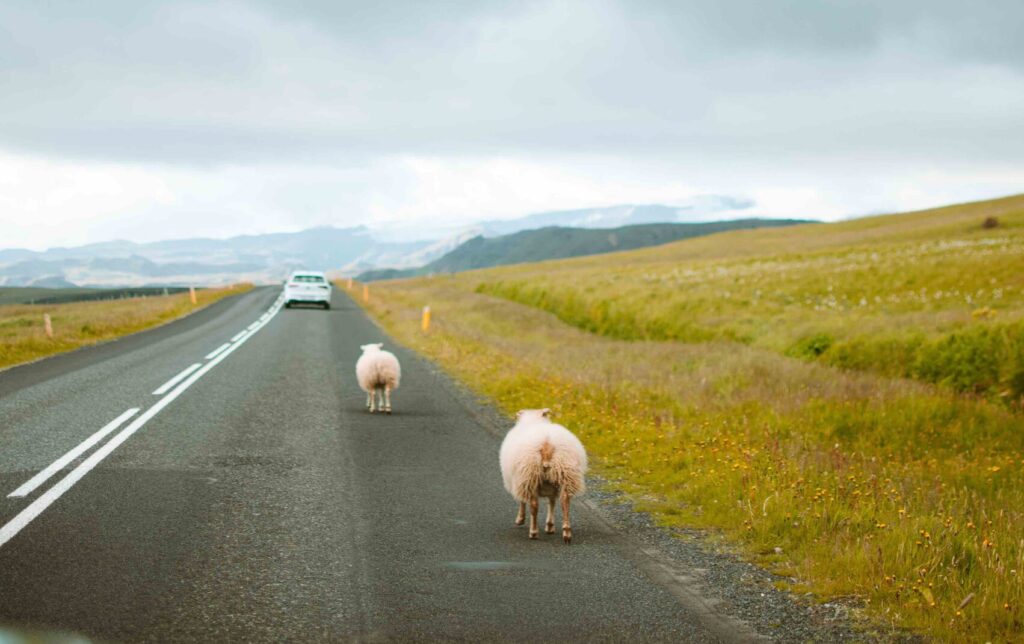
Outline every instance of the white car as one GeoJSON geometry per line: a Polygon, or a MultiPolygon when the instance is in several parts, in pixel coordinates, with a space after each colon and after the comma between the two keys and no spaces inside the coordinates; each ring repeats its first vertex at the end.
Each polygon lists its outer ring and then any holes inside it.
{"type": "Polygon", "coordinates": [[[323,272],[309,271],[294,271],[285,283],[284,288],[284,307],[289,308],[294,304],[304,303],[321,305],[324,309],[329,309],[332,290],[329,282],[323,272]]]}

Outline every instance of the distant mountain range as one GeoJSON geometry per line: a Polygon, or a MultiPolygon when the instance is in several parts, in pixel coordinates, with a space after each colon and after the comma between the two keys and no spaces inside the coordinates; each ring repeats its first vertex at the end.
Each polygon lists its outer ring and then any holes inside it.
{"type": "Polygon", "coordinates": [[[432,260],[456,245],[461,239],[447,243],[428,240],[392,243],[378,240],[365,227],[345,228],[321,227],[299,232],[241,236],[227,239],[194,238],[141,244],[124,241],[107,242],[72,248],[56,248],[41,252],[22,250],[0,250],[0,286],[70,286],[215,285],[245,280],[261,283],[283,280],[289,271],[300,268],[312,268],[353,273],[377,266],[408,266],[432,260]]]}
{"type": "MultiPolygon", "coordinates": [[[[692,198],[684,205],[627,205],[537,213],[511,220],[484,220],[474,224],[417,226],[406,224],[348,228],[320,227],[297,232],[238,236],[226,239],[192,238],[140,244],[128,241],[111,241],[70,248],[53,248],[40,252],[23,249],[0,250],[0,286],[28,286],[56,288],[82,286],[102,288],[156,286],[219,285],[243,280],[262,283],[279,281],[296,268],[322,269],[337,275],[353,275],[374,269],[409,269],[425,267],[468,242],[473,243],[435,270],[459,270],[477,260],[460,259],[479,252],[496,262],[529,261],[531,257],[499,248],[510,242],[484,243],[480,240],[545,227],[604,229],[657,222],[674,222],[719,216],[729,217],[753,205],[750,201],[717,195],[692,198]]],[[[591,236],[576,234],[581,240],[570,245],[573,255],[636,247],[664,241],[633,242],[620,235],[616,244],[593,241],[599,238],[608,239],[606,232],[591,236]]],[[[563,256],[544,251],[533,259],[563,256]]],[[[671,240],[671,236],[659,233],[658,239],[671,240]]]]}
{"type": "Polygon", "coordinates": [[[450,273],[495,266],[572,257],[627,250],[663,244],[683,239],[739,229],[786,226],[810,222],[806,220],[744,219],[732,221],[701,223],[670,223],[634,225],[608,229],[595,229],[551,227],[523,231],[492,238],[476,236],[439,258],[421,267],[409,269],[378,269],[364,272],[357,277],[361,281],[372,281],[441,273],[450,273]]]}

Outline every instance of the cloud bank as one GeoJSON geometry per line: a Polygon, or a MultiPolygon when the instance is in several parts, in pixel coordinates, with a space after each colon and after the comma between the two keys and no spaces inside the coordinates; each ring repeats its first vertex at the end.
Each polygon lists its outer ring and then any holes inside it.
{"type": "Polygon", "coordinates": [[[1014,26],[1024,24],[1024,4],[1017,2],[819,2],[814,0],[647,2],[212,2],[108,2],[8,2],[0,7],[0,246],[46,247],[120,237],[143,241],[174,236],[217,235],[389,221],[428,228],[431,221],[505,217],[533,211],[624,203],[679,202],[700,194],[731,194],[756,201],[755,214],[830,218],[1018,192],[1024,184],[1024,47],[1014,26]]]}

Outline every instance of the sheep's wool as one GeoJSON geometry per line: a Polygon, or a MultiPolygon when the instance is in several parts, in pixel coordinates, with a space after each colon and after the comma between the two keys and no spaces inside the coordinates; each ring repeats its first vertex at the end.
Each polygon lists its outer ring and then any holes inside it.
{"type": "Polygon", "coordinates": [[[361,346],[363,353],[356,363],[356,374],[360,388],[367,393],[371,393],[377,388],[389,387],[393,390],[399,386],[401,371],[397,358],[390,352],[382,350],[382,343],[361,346]]]}
{"type": "Polygon", "coordinates": [[[520,502],[528,502],[531,496],[536,496],[543,485],[552,485],[571,496],[576,496],[585,492],[585,474],[587,467],[587,458],[585,450],[578,438],[567,429],[541,415],[540,410],[529,410],[522,415],[517,423],[508,433],[502,443],[499,455],[500,466],[506,490],[520,502]]]}

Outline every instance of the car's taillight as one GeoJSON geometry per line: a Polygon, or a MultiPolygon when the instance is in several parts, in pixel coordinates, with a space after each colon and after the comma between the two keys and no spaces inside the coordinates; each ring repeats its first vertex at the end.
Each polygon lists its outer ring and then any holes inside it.
{"type": "Polygon", "coordinates": [[[329,288],[329,286],[325,285],[319,285],[319,288],[326,290],[330,289],[329,288]]]}

